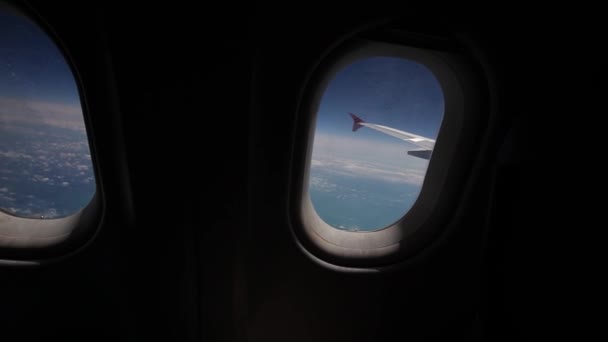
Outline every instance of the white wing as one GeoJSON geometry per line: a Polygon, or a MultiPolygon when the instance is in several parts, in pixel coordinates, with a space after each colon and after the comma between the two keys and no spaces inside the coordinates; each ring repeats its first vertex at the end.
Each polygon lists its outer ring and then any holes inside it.
{"type": "Polygon", "coordinates": [[[381,125],[369,123],[366,122],[354,114],[353,113],[349,113],[353,121],[353,125],[352,132],[356,131],[361,127],[367,127],[381,132],[422,147],[424,149],[420,150],[408,151],[410,155],[426,159],[429,159],[435,144],[435,140],[389,127],[381,125]]]}

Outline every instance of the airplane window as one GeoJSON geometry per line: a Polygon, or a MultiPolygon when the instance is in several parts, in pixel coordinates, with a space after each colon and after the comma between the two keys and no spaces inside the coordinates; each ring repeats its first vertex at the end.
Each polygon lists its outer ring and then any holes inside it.
{"type": "Polygon", "coordinates": [[[4,6],[0,6],[0,210],[7,214],[20,217],[48,219],[66,217],[80,210],[90,202],[96,190],[96,185],[79,93],[74,77],[62,53],[46,33],[35,22],[4,6]]]}
{"type": "Polygon", "coordinates": [[[414,204],[420,193],[444,112],[444,99],[441,85],[430,70],[420,63],[403,58],[382,56],[375,56],[358,60],[346,66],[329,82],[318,107],[308,185],[311,202],[319,217],[333,228],[349,231],[376,231],[391,225],[404,216],[414,204]]]}

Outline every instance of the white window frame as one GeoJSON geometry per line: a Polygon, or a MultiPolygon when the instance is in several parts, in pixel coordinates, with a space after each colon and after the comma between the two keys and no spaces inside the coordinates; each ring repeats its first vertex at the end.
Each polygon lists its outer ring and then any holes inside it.
{"type": "Polygon", "coordinates": [[[486,118],[482,116],[480,102],[480,79],[470,59],[450,49],[432,49],[357,38],[348,41],[328,53],[314,70],[302,93],[295,132],[291,169],[289,215],[290,225],[298,246],[315,261],[325,266],[342,270],[378,270],[402,263],[428,245],[443,230],[462,193],[480,137],[480,128],[486,118]],[[356,61],[375,56],[398,57],[418,62],[427,67],[439,81],[444,97],[445,111],[434,149],[418,199],[402,218],[386,228],[375,231],[350,231],[336,229],[325,222],[315,211],[309,195],[309,177],[311,157],[316,126],[316,117],[321,99],[328,85],[339,71],[356,61]]]}

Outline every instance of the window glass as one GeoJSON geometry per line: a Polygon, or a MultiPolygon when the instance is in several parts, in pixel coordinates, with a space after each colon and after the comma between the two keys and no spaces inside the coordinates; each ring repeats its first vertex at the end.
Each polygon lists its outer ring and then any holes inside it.
{"type": "Polygon", "coordinates": [[[56,218],[68,216],[83,208],[91,201],[96,189],[94,174],[78,89],[73,75],[62,53],[46,33],[34,22],[7,7],[0,6],[0,210],[11,215],[32,218],[56,218]]]}
{"type": "Polygon", "coordinates": [[[309,193],[315,210],[321,219],[334,228],[352,231],[372,231],[382,229],[396,222],[410,210],[420,193],[444,112],[444,98],[439,82],[428,68],[415,61],[394,57],[379,56],[359,60],[342,69],[328,85],[321,99],[318,109],[309,177],[309,193]]]}

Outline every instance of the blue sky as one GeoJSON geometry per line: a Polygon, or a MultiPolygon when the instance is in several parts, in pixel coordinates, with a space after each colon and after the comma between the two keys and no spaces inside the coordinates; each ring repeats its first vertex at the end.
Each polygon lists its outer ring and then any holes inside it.
{"type": "MultiPolygon", "coordinates": [[[[366,121],[399,129],[432,138],[436,138],[444,110],[443,93],[437,80],[430,70],[423,65],[413,61],[395,57],[384,57],[378,56],[357,61],[342,69],[329,84],[321,100],[317,118],[317,133],[345,136],[351,136],[352,121],[347,113],[353,112],[366,121]]],[[[391,142],[396,139],[373,130],[362,129],[356,132],[360,139],[391,142]]]]}
{"type": "Polygon", "coordinates": [[[440,126],[444,111],[444,98],[439,82],[427,67],[414,61],[395,57],[378,56],[357,61],[342,69],[328,85],[321,99],[318,110],[313,150],[313,160],[319,161],[338,160],[343,161],[342,166],[360,164],[373,165],[380,175],[389,170],[419,175],[414,177],[421,184],[429,161],[407,155],[407,151],[420,147],[374,130],[363,127],[352,133],[352,120],[347,112],[353,112],[367,122],[383,125],[435,139],[440,126]]]}
{"type": "Polygon", "coordinates": [[[63,56],[52,40],[34,23],[28,19],[4,8],[0,7],[0,96],[6,97],[34,99],[40,101],[68,104],[78,104],[79,100],[77,88],[71,71],[63,56]]]}

